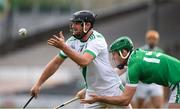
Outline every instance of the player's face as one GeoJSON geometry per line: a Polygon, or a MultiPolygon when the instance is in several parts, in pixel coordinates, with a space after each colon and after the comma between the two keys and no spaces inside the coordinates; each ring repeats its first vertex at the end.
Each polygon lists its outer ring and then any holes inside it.
{"type": "Polygon", "coordinates": [[[118,52],[112,52],[112,57],[115,64],[118,65],[123,63],[123,61],[118,52]]]}
{"type": "Polygon", "coordinates": [[[147,39],[147,42],[149,46],[153,48],[154,47],[157,45],[158,41],[156,38],[152,37],[151,37],[147,39]]]}
{"type": "Polygon", "coordinates": [[[81,35],[83,31],[82,23],[80,22],[72,22],[71,27],[73,36],[74,35],[81,35]]]}
{"type": "Polygon", "coordinates": [[[148,44],[150,48],[154,48],[158,43],[159,39],[158,36],[158,34],[151,32],[148,34],[147,33],[146,39],[148,44]]]}

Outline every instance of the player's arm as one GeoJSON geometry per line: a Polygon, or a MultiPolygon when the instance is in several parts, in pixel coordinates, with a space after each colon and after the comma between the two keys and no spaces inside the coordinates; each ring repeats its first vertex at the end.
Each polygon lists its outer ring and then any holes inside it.
{"type": "Polygon", "coordinates": [[[136,87],[126,86],[124,91],[122,95],[118,96],[105,96],[91,95],[92,98],[87,100],[84,99],[80,101],[83,103],[89,103],[91,104],[96,102],[100,102],[109,104],[123,106],[127,106],[129,105],[132,98],[136,90],[136,87]]]}
{"type": "Polygon", "coordinates": [[[99,101],[96,102],[101,102],[115,105],[124,106],[128,106],[129,105],[134,94],[136,90],[136,87],[134,87],[126,86],[124,91],[122,95],[118,96],[104,96],[100,97],[99,101]]]}
{"type": "Polygon", "coordinates": [[[75,51],[65,43],[63,34],[62,33],[61,31],[59,36],[61,37],[58,37],[54,35],[54,37],[49,39],[48,42],[49,45],[54,46],[57,48],[61,49],[66,55],[79,65],[83,67],[89,65],[87,64],[91,63],[94,58],[94,56],[86,52],[83,54],[79,54],[79,53],[75,51]]]}
{"type": "Polygon", "coordinates": [[[83,54],[82,55],[70,48],[69,46],[65,45],[62,50],[63,50],[64,53],[75,62],[82,67],[86,66],[93,61],[94,57],[90,54],[86,52],[83,54]]]}
{"type": "Polygon", "coordinates": [[[61,64],[63,63],[64,59],[57,55],[58,56],[56,56],[49,62],[45,68],[45,69],[39,79],[35,84],[31,90],[31,95],[35,96],[36,98],[38,93],[39,93],[41,85],[51,76],[52,76],[61,64]]]}

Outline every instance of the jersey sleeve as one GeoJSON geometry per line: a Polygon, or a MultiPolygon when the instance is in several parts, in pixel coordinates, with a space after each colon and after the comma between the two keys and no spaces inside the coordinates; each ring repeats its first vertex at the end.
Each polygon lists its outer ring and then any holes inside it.
{"type": "Polygon", "coordinates": [[[96,38],[98,39],[91,40],[87,45],[86,50],[85,48],[84,53],[88,53],[94,57],[94,58],[101,52],[103,51],[101,50],[107,49],[107,44],[104,38],[96,38]]]}
{"type": "MultiPolygon", "coordinates": [[[[73,48],[73,40],[76,40],[72,37],[70,37],[66,42],[66,43],[69,47],[73,48]]],[[[60,50],[59,54],[59,58],[60,56],[61,58],[66,59],[68,56],[61,50],[60,50]]]]}
{"type": "Polygon", "coordinates": [[[136,87],[139,81],[140,75],[140,69],[138,61],[133,60],[135,61],[129,63],[128,66],[127,74],[126,77],[127,85],[129,86],[136,87]]]}

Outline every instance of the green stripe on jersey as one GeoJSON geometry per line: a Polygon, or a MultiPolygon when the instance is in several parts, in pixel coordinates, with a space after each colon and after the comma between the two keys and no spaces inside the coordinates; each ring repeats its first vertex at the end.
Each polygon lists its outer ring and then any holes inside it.
{"type": "Polygon", "coordinates": [[[96,58],[96,57],[95,53],[91,51],[86,49],[84,52],[85,54],[85,52],[91,55],[95,58],[96,58]]]}
{"type": "Polygon", "coordinates": [[[119,86],[120,90],[124,92],[124,86],[122,84],[119,86]]]}
{"type": "Polygon", "coordinates": [[[82,72],[84,79],[86,83],[86,88],[88,88],[86,79],[87,67],[83,67],[82,72]]]}

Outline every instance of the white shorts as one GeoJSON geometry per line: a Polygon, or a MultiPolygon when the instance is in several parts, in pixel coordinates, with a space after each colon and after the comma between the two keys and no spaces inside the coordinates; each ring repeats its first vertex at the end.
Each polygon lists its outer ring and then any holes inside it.
{"type": "MultiPolygon", "coordinates": [[[[86,90],[86,94],[85,98],[88,99],[91,97],[88,95],[95,94],[103,96],[118,96],[122,94],[123,92],[120,88],[120,86],[122,87],[124,86],[121,86],[122,84],[121,85],[118,84],[114,86],[113,87],[106,90],[102,92],[99,92],[95,93],[94,91],[86,89],[88,90],[86,90]]],[[[119,106],[111,105],[103,103],[101,103],[97,102],[97,103],[90,104],[86,104],[84,105],[84,109],[97,109],[101,108],[116,109],[121,107],[119,106]]]]}
{"type": "Polygon", "coordinates": [[[170,87],[171,91],[170,100],[169,98],[169,103],[179,103],[180,105],[180,83],[176,83],[178,84],[173,85],[170,87]]]}
{"type": "Polygon", "coordinates": [[[154,83],[150,84],[147,84],[139,83],[137,87],[136,91],[135,95],[136,93],[135,97],[136,95],[136,98],[147,99],[154,96],[163,96],[163,90],[162,86],[158,85],[154,83]]]}

